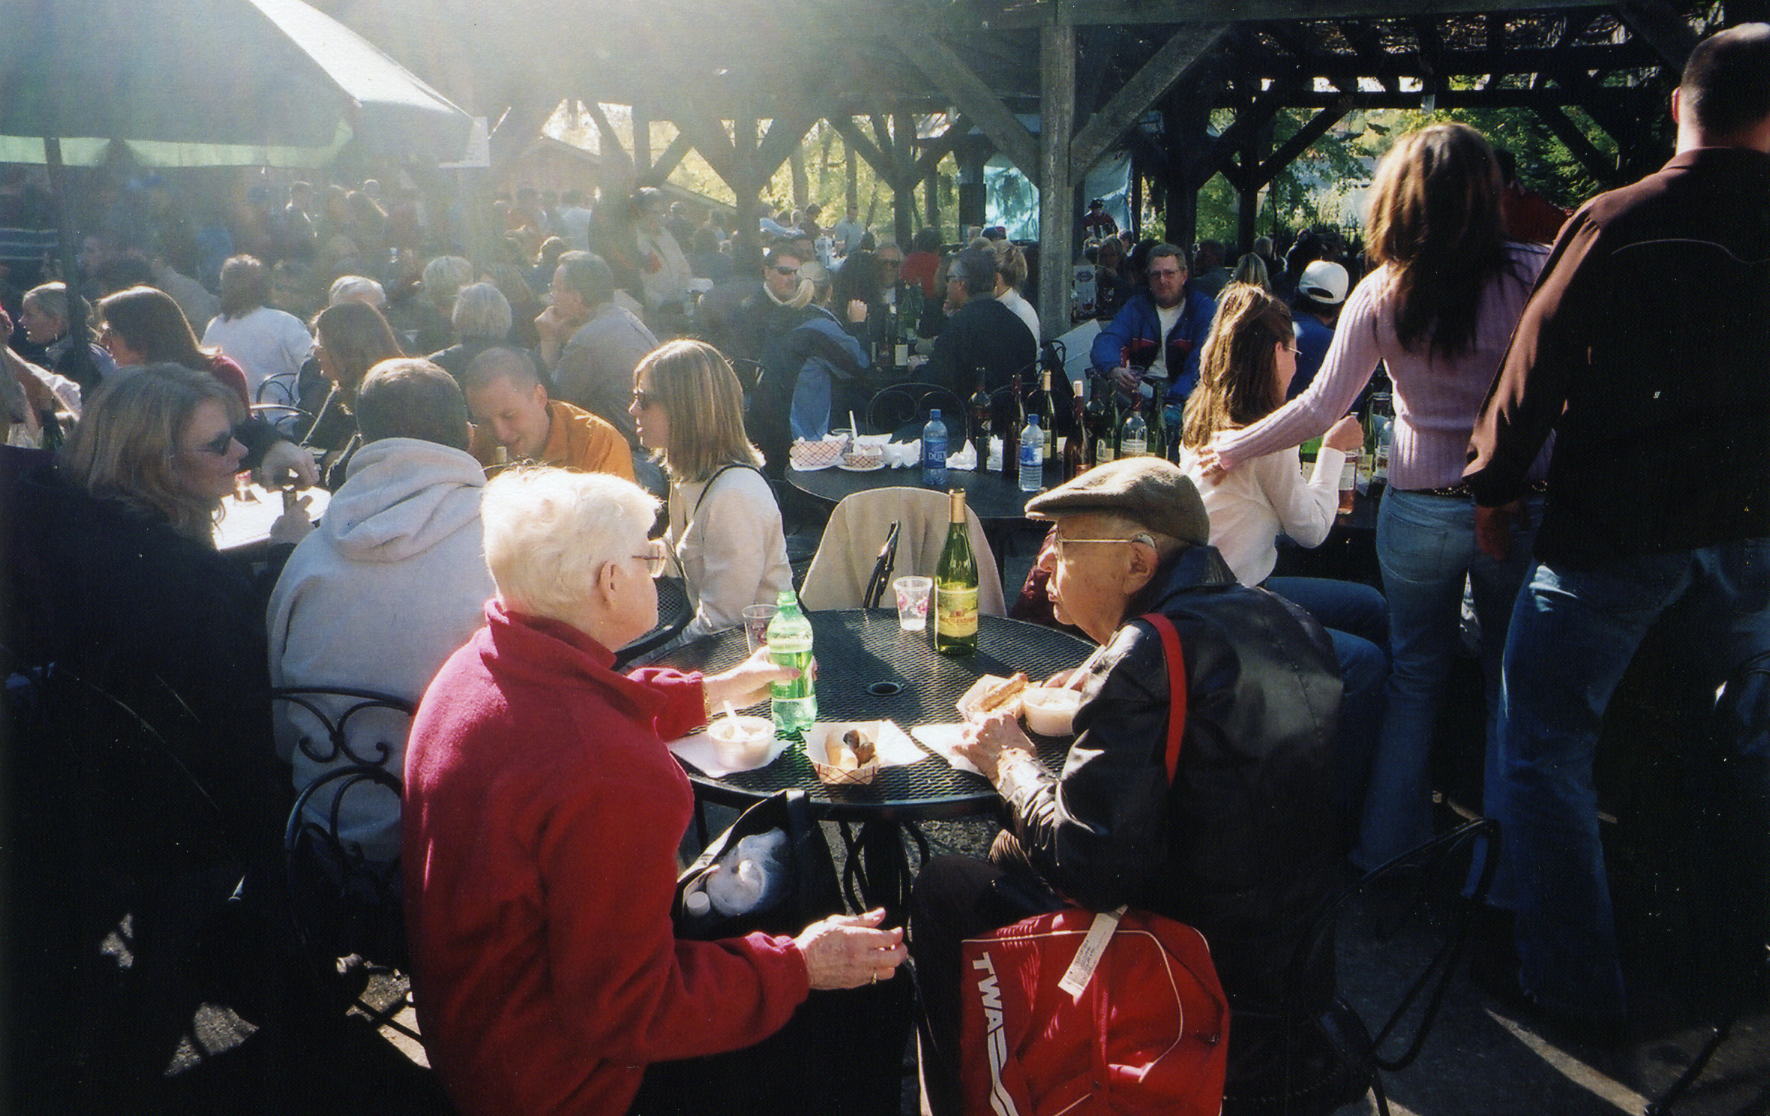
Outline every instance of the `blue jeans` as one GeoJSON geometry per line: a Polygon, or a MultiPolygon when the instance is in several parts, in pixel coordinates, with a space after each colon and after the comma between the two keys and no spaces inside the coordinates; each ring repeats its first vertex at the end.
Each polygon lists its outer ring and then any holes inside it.
{"type": "Polygon", "coordinates": [[[1712,694],[1744,660],[1770,647],[1770,539],[1755,539],[1685,551],[1625,558],[1580,571],[1538,562],[1515,610],[1504,659],[1497,815],[1502,823],[1503,871],[1510,879],[1523,987],[1550,1008],[1583,1017],[1614,1017],[1626,1010],[1613,917],[1598,829],[1593,764],[1603,713],[1641,641],[1663,614],[1677,629],[1680,669],[1691,672],[1691,682],[1712,694]]]}
{"type": "Polygon", "coordinates": [[[1494,730],[1500,665],[1511,608],[1525,574],[1536,524],[1540,521],[1540,497],[1528,502],[1514,529],[1510,556],[1502,562],[1485,557],[1476,546],[1473,501],[1392,489],[1383,496],[1377,527],[1377,554],[1390,616],[1391,664],[1382,723],[1371,767],[1355,863],[1364,870],[1376,867],[1432,838],[1430,767],[1432,737],[1442,691],[1457,652],[1465,579],[1472,585],[1475,610],[1481,631],[1480,650],[1488,708],[1484,784],[1491,789],[1495,778],[1494,730]]]}
{"type": "Polygon", "coordinates": [[[1301,607],[1326,629],[1333,644],[1344,686],[1336,743],[1336,803],[1346,826],[1354,837],[1362,811],[1366,780],[1382,714],[1383,691],[1389,674],[1389,618],[1384,596],[1369,585],[1322,578],[1272,577],[1263,587],[1301,607]]]}

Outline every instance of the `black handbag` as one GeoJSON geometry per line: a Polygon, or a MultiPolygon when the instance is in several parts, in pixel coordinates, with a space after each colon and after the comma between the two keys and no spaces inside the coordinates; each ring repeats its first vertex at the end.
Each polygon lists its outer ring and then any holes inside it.
{"type": "Polygon", "coordinates": [[[709,844],[690,867],[679,875],[672,912],[678,937],[696,940],[714,940],[759,931],[775,934],[796,935],[812,922],[845,910],[831,852],[803,790],[782,790],[746,810],[732,825],[709,844]],[[778,829],[788,836],[785,857],[788,882],[768,908],[728,917],[711,910],[697,916],[686,911],[685,896],[699,887],[716,862],[744,838],[778,829]]]}
{"type": "MultiPolygon", "coordinates": [[[[843,991],[814,991],[781,1030],[751,1046],[733,1052],[648,1066],[641,1091],[629,1111],[637,1116],[670,1116],[716,1112],[729,1116],[774,1116],[827,1113],[896,1115],[901,1109],[903,1057],[911,1027],[912,987],[902,971],[893,980],[843,991]]],[[[678,877],[673,913],[678,937],[697,940],[737,937],[754,931],[795,936],[811,923],[845,910],[831,850],[802,790],[784,790],[749,808],[678,877]],[[745,837],[779,828],[786,834],[788,886],[767,908],[729,917],[711,911],[693,916],[685,910],[684,895],[695,889],[716,861],[745,837]]]]}

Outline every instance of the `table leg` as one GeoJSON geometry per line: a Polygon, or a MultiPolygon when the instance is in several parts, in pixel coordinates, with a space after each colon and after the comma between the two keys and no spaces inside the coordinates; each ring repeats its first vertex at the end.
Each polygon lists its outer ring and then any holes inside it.
{"type": "Polygon", "coordinates": [[[852,832],[846,822],[841,828],[847,855],[843,875],[844,894],[856,911],[882,907],[887,911],[887,925],[900,925],[906,916],[915,873],[907,846],[912,840],[916,847],[918,863],[925,863],[931,853],[927,839],[913,823],[870,820],[860,824],[858,835],[852,832]]]}

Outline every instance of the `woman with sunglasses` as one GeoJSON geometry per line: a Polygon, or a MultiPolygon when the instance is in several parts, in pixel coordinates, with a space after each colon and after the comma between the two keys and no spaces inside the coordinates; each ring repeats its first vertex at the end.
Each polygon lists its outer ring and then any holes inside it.
{"type": "MultiPolygon", "coordinates": [[[[1220,433],[1200,455],[1202,472],[1233,471],[1324,432],[1348,410],[1381,361],[1393,382],[1396,419],[1389,482],[1378,516],[1376,548],[1389,610],[1393,661],[1355,862],[1372,868],[1428,840],[1433,832],[1430,753],[1437,706],[1460,642],[1464,584],[1472,586],[1489,711],[1486,787],[1498,784],[1493,739],[1500,662],[1513,604],[1526,570],[1541,498],[1524,510],[1507,561],[1488,559],[1475,546],[1473,499],[1461,479],[1473,423],[1546,256],[1547,248],[1506,241],[1500,215],[1501,184],[1497,161],[1486,139],[1464,124],[1434,125],[1401,137],[1379,165],[1370,195],[1367,250],[1376,268],[1353,288],[1322,366],[1307,390],[1260,421],[1220,433]]],[[[1547,476],[1547,447],[1528,473],[1533,482],[1547,476]]]]}
{"type": "Polygon", "coordinates": [[[771,488],[760,472],[764,457],[749,441],[743,422],[741,388],[730,366],[717,350],[702,342],[684,340],[667,343],[646,356],[635,370],[631,411],[641,445],[657,454],[669,481],[667,541],[696,612],[679,639],[685,641],[741,624],[744,607],[773,601],[792,584],[780,512],[771,488]]]}
{"type": "Polygon", "coordinates": [[[1363,442],[1359,420],[1345,415],[1328,430],[1311,476],[1305,479],[1295,445],[1246,463],[1222,479],[1206,478],[1199,466],[1199,452],[1221,431],[1236,430],[1259,421],[1282,405],[1298,362],[1291,315],[1284,303],[1253,283],[1231,282],[1221,294],[1215,319],[1201,353],[1199,382],[1186,403],[1181,435],[1181,465],[1198,489],[1210,520],[1210,539],[1243,585],[1265,588],[1302,607],[1327,629],[1339,662],[1344,690],[1338,735],[1337,804],[1348,826],[1355,826],[1370,752],[1379,725],[1382,691],[1388,672],[1388,626],[1383,595],[1367,585],[1319,578],[1273,577],[1280,534],[1307,548],[1321,545],[1336,520],[1341,465],[1363,442]]]}
{"type": "MultiPolygon", "coordinates": [[[[263,597],[242,565],[217,553],[210,533],[246,450],[231,434],[242,409],[236,394],[208,374],[156,363],[115,378],[92,396],[52,470],[25,486],[19,523],[30,523],[31,557],[10,570],[19,612],[12,620],[33,660],[55,664],[39,681],[55,747],[43,756],[16,754],[8,772],[18,833],[45,835],[30,870],[55,880],[59,952],[102,941],[122,912],[129,912],[130,965],[111,967],[104,981],[72,981],[72,974],[101,960],[93,953],[60,971],[31,974],[47,986],[69,981],[65,1002],[45,986],[35,989],[76,1013],[82,1069],[63,1105],[77,1111],[159,1110],[179,1103],[163,1096],[166,1041],[174,1043],[196,1005],[175,990],[202,997],[195,960],[205,917],[221,910],[245,870],[251,896],[280,879],[281,828],[290,804],[287,770],[272,747],[263,597]]],[[[235,959],[263,987],[275,963],[252,947],[235,959]]],[[[286,515],[273,528],[272,541],[295,542],[306,517],[286,515]]],[[[218,978],[213,959],[203,962],[202,978],[218,978]]]]}

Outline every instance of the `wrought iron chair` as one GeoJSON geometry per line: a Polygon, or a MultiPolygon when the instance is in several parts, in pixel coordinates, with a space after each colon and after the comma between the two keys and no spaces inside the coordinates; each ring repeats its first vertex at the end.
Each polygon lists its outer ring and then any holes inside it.
{"type": "Polygon", "coordinates": [[[964,403],[951,390],[931,384],[907,383],[887,387],[874,394],[866,409],[866,426],[874,432],[893,433],[904,427],[918,427],[927,420],[930,411],[938,407],[948,419],[949,428],[965,414],[964,403]]]}
{"type": "MultiPolygon", "coordinates": [[[[410,965],[404,934],[399,861],[373,858],[350,832],[352,811],[366,808],[380,814],[398,809],[404,785],[395,770],[404,752],[404,734],[373,732],[352,740],[352,723],[371,710],[388,711],[409,720],[414,711],[412,703],[392,695],[356,688],[285,687],[272,690],[272,703],[284,705],[299,730],[293,747],[323,770],[300,789],[284,829],[284,859],[293,931],[311,965],[322,975],[335,969],[337,958],[359,954],[372,965],[401,971],[410,965]],[[302,710],[319,734],[304,730],[293,710],[302,710]]],[[[383,1022],[391,1021],[359,1000],[356,1005],[383,1022]]]]}
{"type": "Polygon", "coordinates": [[[1467,873],[1468,857],[1479,842],[1496,843],[1498,823],[1479,817],[1380,866],[1339,891],[1314,915],[1287,969],[1286,990],[1296,997],[1269,1010],[1239,1006],[1236,1017],[1276,1022],[1283,1030],[1284,1071],[1275,1091],[1261,1096],[1225,1096],[1224,1113],[1272,1113],[1287,1116],[1322,1116],[1373,1092],[1380,1116],[1390,1113],[1380,1073],[1402,1071],[1415,1061],[1435,1023],[1453,975],[1469,945],[1474,912],[1489,891],[1496,860],[1487,855],[1467,899],[1449,921],[1430,960],[1383,1018],[1374,1036],[1356,1009],[1336,990],[1326,1009],[1300,998],[1334,967],[1335,932],[1344,912],[1354,900],[1381,891],[1385,901],[1374,917],[1378,941],[1390,941],[1424,912],[1433,892],[1454,892],[1467,873]],[[1411,1036],[1402,1028],[1413,1019],[1411,1036]],[[1385,1053],[1401,1042],[1399,1051],[1385,1053]]]}
{"type": "Polygon", "coordinates": [[[285,372],[270,376],[260,383],[254,395],[253,403],[258,404],[273,404],[293,407],[299,403],[299,374],[285,372]]]}

